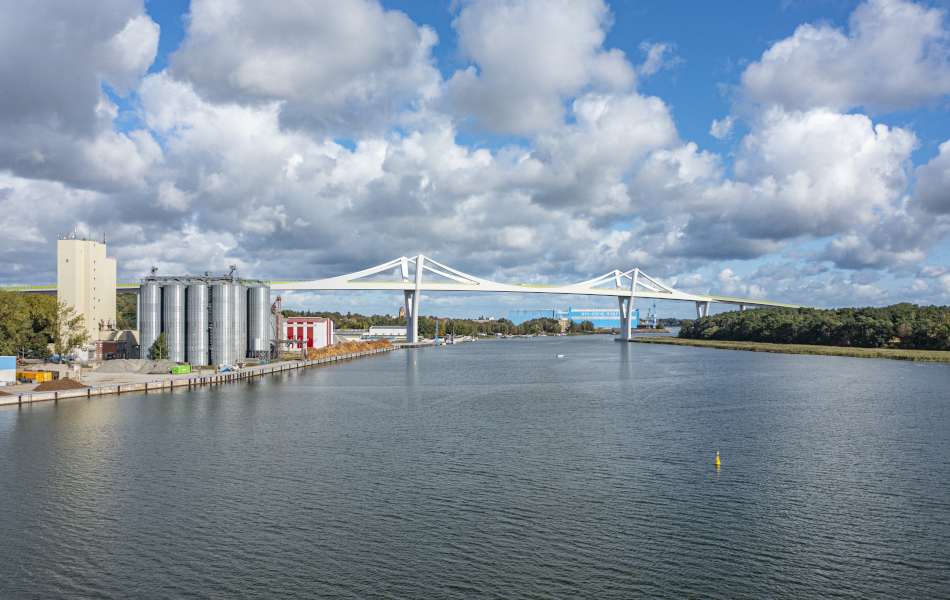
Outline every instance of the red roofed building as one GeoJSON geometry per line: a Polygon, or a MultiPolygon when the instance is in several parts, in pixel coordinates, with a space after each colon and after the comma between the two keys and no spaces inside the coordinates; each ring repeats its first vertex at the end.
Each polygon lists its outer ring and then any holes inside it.
{"type": "Polygon", "coordinates": [[[333,344],[333,324],[331,319],[315,317],[284,317],[284,339],[306,341],[306,348],[322,348],[333,344]]]}

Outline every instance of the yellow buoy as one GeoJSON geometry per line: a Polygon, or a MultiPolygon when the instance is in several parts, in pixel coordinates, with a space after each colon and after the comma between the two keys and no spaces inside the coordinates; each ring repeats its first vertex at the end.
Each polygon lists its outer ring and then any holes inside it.
{"type": "Polygon", "coordinates": [[[721,465],[719,454],[718,450],[715,462],[717,469],[719,469],[721,465]]]}

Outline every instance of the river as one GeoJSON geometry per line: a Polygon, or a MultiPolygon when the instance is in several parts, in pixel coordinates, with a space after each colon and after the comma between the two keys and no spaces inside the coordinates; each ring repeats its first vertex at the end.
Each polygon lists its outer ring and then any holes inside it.
{"type": "Polygon", "coordinates": [[[409,350],[221,386],[0,408],[0,598],[632,598],[950,598],[950,365],[615,343],[609,337],[589,336],[483,341],[438,348],[409,350]]]}

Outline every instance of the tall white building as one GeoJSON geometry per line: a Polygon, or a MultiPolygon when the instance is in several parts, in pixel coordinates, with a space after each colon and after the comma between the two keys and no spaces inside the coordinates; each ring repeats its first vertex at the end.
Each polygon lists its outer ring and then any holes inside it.
{"type": "Polygon", "coordinates": [[[76,313],[84,316],[86,327],[90,335],[90,341],[111,339],[116,323],[116,260],[107,258],[104,237],[102,242],[84,239],[67,238],[58,240],[57,251],[57,299],[75,308],[76,313]]]}

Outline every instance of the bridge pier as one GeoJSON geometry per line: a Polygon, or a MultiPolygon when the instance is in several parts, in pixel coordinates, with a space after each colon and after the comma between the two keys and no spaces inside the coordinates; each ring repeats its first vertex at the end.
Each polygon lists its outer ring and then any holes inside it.
{"type": "Polygon", "coordinates": [[[618,297],[620,316],[620,331],[621,339],[625,341],[630,341],[630,323],[629,308],[631,299],[627,297],[618,297]]]}
{"type": "MultiPolygon", "coordinates": [[[[407,329],[407,342],[412,343],[418,343],[418,313],[423,270],[424,257],[421,254],[416,257],[415,264],[415,290],[405,290],[406,317],[407,329]]],[[[404,277],[407,273],[406,267],[404,267],[404,277]]]]}
{"type": "Polygon", "coordinates": [[[696,301],[697,318],[701,318],[704,316],[709,316],[711,302],[709,301],[704,302],[696,301]]]}
{"type": "Polygon", "coordinates": [[[415,292],[411,290],[404,291],[405,302],[406,330],[406,341],[412,343],[416,342],[417,322],[413,320],[414,313],[414,300],[415,292]]]}

